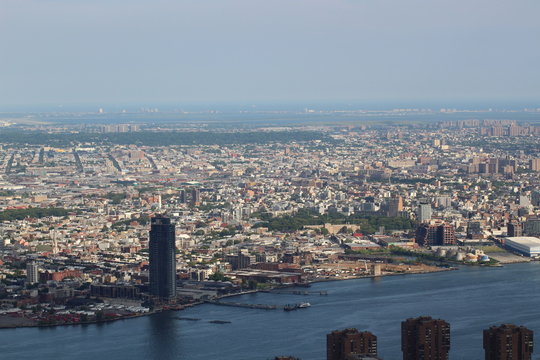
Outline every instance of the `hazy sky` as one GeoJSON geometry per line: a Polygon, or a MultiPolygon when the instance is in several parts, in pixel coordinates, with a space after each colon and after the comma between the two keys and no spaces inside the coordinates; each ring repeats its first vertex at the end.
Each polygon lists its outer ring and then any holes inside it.
{"type": "Polygon", "coordinates": [[[0,0],[0,106],[34,104],[101,103],[221,101],[227,102],[373,100],[487,99],[540,100],[540,0],[175,0],[0,0]]]}

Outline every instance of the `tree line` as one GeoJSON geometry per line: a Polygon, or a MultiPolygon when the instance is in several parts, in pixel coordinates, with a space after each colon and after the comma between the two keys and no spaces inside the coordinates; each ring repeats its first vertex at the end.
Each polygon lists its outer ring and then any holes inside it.
{"type": "Polygon", "coordinates": [[[62,208],[28,208],[26,209],[10,209],[0,212],[0,221],[18,220],[22,220],[26,218],[39,218],[53,216],[62,217],[60,216],[65,216],[70,212],[66,209],[62,208]]]}
{"type": "Polygon", "coordinates": [[[104,134],[92,133],[61,133],[33,132],[16,130],[0,131],[0,142],[4,143],[38,145],[61,146],[69,146],[74,144],[85,143],[126,145],[160,146],[183,145],[223,145],[269,143],[274,142],[284,143],[297,142],[304,142],[316,140],[332,141],[332,139],[321,132],[311,131],[276,131],[264,132],[260,131],[240,132],[190,132],[170,131],[164,132],[146,131],[123,133],[108,133],[104,134]]]}
{"type": "Polygon", "coordinates": [[[263,220],[255,225],[255,227],[268,227],[269,231],[292,232],[304,229],[305,225],[322,225],[326,223],[335,224],[352,225],[356,225],[360,226],[361,232],[367,234],[373,234],[382,226],[387,230],[406,230],[415,228],[416,222],[412,219],[400,217],[389,217],[381,215],[375,215],[359,213],[348,215],[338,212],[333,212],[326,214],[320,214],[314,211],[306,209],[300,209],[297,213],[290,215],[285,215],[274,217],[268,213],[256,213],[251,216],[263,220]]]}

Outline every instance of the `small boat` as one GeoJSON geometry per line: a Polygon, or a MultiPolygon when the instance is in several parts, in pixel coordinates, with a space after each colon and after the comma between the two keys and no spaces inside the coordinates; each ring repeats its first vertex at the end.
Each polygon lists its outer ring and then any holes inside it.
{"type": "Polygon", "coordinates": [[[295,310],[302,308],[307,308],[311,306],[311,304],[307,302],[303,302],[305,303],[295,304],[289,304],[285,305],[283,309],[286,311],[290,311],[295,310]]]}
{"type": "Polygon", "coordinates": [[[227,324],[231,323],[231,321],[215,320],[211,320],[213,321],[209,321],[209,323],[218,324],[227,324]]]}

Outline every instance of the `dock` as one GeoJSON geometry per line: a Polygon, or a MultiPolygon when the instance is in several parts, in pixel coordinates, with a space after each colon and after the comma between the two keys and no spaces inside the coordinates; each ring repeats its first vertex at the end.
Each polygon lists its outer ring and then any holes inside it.
{"type": "Polygon", "coordinates": [[[254,309],[271,310],[275,310],[279,307],[277,305],[261,304],[237,303],[239,302],[227,302],[212,300],[207,300],[206,303],[214,304],[215,305],[226,306],[237,307],[254,309]]]}
{"type": "Polygon", "coordinates": [[[265,291],[260,291],[262,292],[274,294],[296,295],[302,295],[306,296],[311,295],[319,295],[324,296],[328,295],[328,292],[323,290],[324,291],[313,291],[285,290],[263,290],[265,291]]]}

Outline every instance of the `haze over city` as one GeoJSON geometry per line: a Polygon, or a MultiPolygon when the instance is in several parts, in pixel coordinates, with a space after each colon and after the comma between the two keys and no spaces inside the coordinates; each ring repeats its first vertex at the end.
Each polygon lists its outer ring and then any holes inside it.
{"type": "Polygon", "coordinates": [[[0,112],[32,105],[110,104],[197,103],[317,102],[406,103],[412,106],[431,101],[471,103],[488,100],[491,105],[530,101],[540,97],[540,48],[536,45],[540,37],[539,2],[534,0],[506,1],[350,0],[232,0],[224,1],[114,0],[110,1],[22,0],[0,0],[0,42],[2,46],[0,61],[0,112]]]}
{"type": "Polygon", "coordinates": [[[540,79],[540,3],[536,0],[436,0],[0,0],[0,358],[23,360],[155,359],[160,360],[395,360],[533,360],[535,335],[540,329],[540,79]]]}

